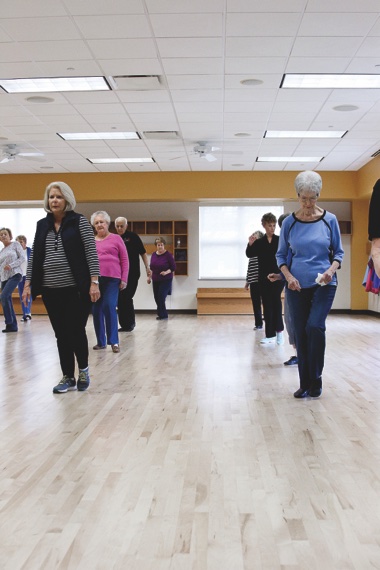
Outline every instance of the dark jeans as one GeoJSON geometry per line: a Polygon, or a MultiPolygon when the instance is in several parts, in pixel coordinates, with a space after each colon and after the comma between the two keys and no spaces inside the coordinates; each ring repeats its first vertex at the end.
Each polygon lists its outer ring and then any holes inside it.
{"type": "Polygon", "coordinates": [[[172,279],[167,281],[153,281],[153,286],[154,298],[157,305],[157,313],[158,317],[163,318],[168,318],[168,315],[165,303],[167,296],[171,290],[172,286],[172,279]]]}
{"type": "Polygon", "coordinates": [[[255,327],[262,327],[263,323],[262,314],[262,308],[261,304],[262,300],[261,301],[260,287],[258,282],[250,283],[250,294],[252,302],[254,315],[255,319],[255,327]]]}
{"type": "Polygon", "coordinates": [[[135,326],[135,315],[133,299],[138,285],[138,278],[131,278],[129,275],[127,286],[125,289],[119,291],[118,298],[118,313],[119,323],[121,328],[126,330],[134,326],[135,326]]]}
{"type": "Polygon", "coordinates": [[[324,359],[326,342],[325,333],[326,327],[325,325],[327,316],[331,308],[336,292],[336,286],[328,285],[302,289],[299,291],[287,290],[287,299],[294,328],[298,360],[298,366],[300,382],[300,388],[305,389],[316,389],[322,387],[322,373],[324,365],[324,359]]]}
{"type": "Polygon", "coordinates": [[[267,338],[271,338],[275,337],[277,332],[283,331],[284,327],[282,315],[282,304],[281,295],[284,285],[283,281],[270,282],[269,279],[265,281],[260,281],[260,289],[263,305],[265,325],[265,335],[267,338]]]}
{"type": "Polygon", "coordinates": [[[18,327],[15,313],[12,300],[12,294],[18,284],[22,278],[21,273],[17,273],[5,281],[1,282],[1,290],[0,301],[2,305],[5,323],[9,329],[17,331],[18,327]]]}
{"type": "Polygon", "coordinates": [[[77,359],[78,367],[84,370],[88,365],[88,342],[86,332],[86,326],[91,307],[91,302],[89,294],[81,294],[76,287],[48,288],[44,287],[42,293],[42,299],[45,306],[56,337],[62,373],[70,378],[74,378],[75,366],[75,358],[77,359]]]}

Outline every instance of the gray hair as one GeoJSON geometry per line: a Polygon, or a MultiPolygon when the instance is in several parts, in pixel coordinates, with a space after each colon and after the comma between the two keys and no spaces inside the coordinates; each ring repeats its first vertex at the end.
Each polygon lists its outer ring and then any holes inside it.
{"type": "Polygon", "coordinates": [[[319,197],[321,191],[322,185],[322,179],[320,175],[316,172],[312,171],[304,171],[299,173],[295,179],[294,183],[297,195],[299,196],[302,191],[313,193],[317,197],[319,197]]]}
{"type": "Polygon", "coordinates": [[[60,181],[56,181],[49,184],[46,188],[44,196],[44,210],[49,213],[52,211],[49,208],[49,194],[51,189],[55,188],[59,189],[63,196],[66,202],[65,211],[73,211],[76,205],[76,200],[73,192],[69,185],[64,182],[60,181]]]}
{"type": "Polygon", "coordinates": [[[94,225],[94,221],[97,216],[101,216],[106,222],[109,225],[111,221],[111,219],[109,215],[106,211],[95,211],[91,216],[91,220],[90,218],[91,224],[93,227],[94,225]]]}
{"type": "Polygon", "coordinates": [[[127,218],[123,217],[117,217],[114,222],[115,224],[119,222],[122,223],[124,224],[122,225],[128,225],[128,223],[127,218]]]}

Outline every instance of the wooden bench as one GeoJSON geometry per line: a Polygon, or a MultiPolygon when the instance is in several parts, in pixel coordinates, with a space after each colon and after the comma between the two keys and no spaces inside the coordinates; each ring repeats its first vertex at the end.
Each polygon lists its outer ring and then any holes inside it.
{"type": "Polygon", "coordinates": [[[246,314],[253,315],[253,310],[252,303],[249,290],[247,291],[243,288],[198,288],[196,296],[197,298],[197,315],[216,314],[246,314]]]}

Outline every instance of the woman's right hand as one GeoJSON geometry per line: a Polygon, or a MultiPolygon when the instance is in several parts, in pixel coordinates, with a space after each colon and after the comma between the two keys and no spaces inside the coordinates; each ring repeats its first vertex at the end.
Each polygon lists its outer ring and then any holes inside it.
{"type": "Polygon", "coordinates": [[[30,285],[24,285],[22,296],[22,301],[24,305],[28,305],[29,301],[30,301],[31,295],[30,285]]]}
{"type": "Polygon", "coordinates": [[[257,237],[255,234],[253,234],[249,236],[248,241],[249,245],[251,245],[256,241],[257,237]]]}
{"type": "Polygon", "coordinates": [[[151,284],[151,279],[149,276],[147,279],[147,284],[151,284]]]}
{"type": "Polygon", "coordinates": [[[289,274],[289,275],[287,278],[288,288],[292,290],[299,291],[301,290],[301,287],[298,281],[293,275],[289,274]]]}

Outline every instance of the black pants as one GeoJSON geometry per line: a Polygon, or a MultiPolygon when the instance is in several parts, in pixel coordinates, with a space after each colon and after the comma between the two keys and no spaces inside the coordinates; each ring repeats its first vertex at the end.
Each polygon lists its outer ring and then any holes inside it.
{"type": "Polygon", "coordinates": [[[121,328],[126,330],[134,326],[135,326],[135,312],[134,307],[133,298],[137,289],[138,283],[138,278],[132,278],[128,277],[127,287],[119,292],[118,299],[118,315],[119,323],[121,328]]]}
{"type": "Polygon", "coordinates": [[[272,338],[276,336],[276,332],[283,331],[284,327],[282,315],[282,304],[281,295],[284,285],[283,281],[270,282],[269,279],[265,281],[260,281],[260,290],[263,303],[265,326],[265,334],[267,338],[272,338]]]}
{"type": "Polygon", "coordinates": [[[81,294],[76,287],[64,287],[62,288],[43,288],[42,297],[45,306],[56,337],[61,367],[63,375],[73,378],[75,370],[75,357],[80,369],[85,369],[88,365],[88,358],[89,354],[88,343],[86,332],[86,326],[91,307],[91,302],[89,294],[81,294]]]}
{"type": "Polygon", "coordinates": [[[255,319],[255,327],[262,327],[263,323],[262,314],[261,300],[260,287],[258,282],[253,282],[255,283],[250,283],[250,294],[252,302],[254,315],[255,319]]]}

